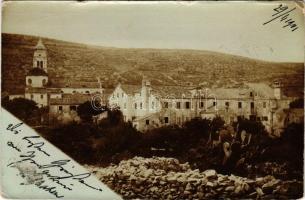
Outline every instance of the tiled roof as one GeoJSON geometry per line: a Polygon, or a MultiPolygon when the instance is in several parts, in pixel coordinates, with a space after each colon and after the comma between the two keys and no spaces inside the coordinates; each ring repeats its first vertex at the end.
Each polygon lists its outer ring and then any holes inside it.
{"type": "Polygon", "coordinates": [[[210,89],[212,90],[206,93],[211,96],[213,96],[213,94],[216,98],[221,99],[243,99],[250,98],[250,92],[251,90],[243,88],[217,88],[213,89],[210,89]]]}
{"type": "Polygon", "coordinates": [[[103,96],[104,95],[106,99],[113,93],[114,89],[112,88],[104,88],[103,92],[103,96]]]}
{"type": "Polygon", "coordinates": [[[191,93],[191,87],[179,86],[152,86],[152,93],[162,98],[191,98],[192,94],[191,93]]]}
{"type": "Polygon", "coordinates": [[[89,82],[77,81],[73,81],[72,83],[65,80],[65,81],[56,80],[52,80],[52,87],[61,88],[100,88],[100,86],[98,82],[89,82]]]}
{"type": "Polygon", "coordinates": [[[42,69],[36,67],[32,69],[27,73],[27,76],[48,76],[48,74],[42,69]]]}
{"type": "Polygon", "coordinates": [[[87,101],[91,101],[91,95],[83,94],[63,94],[62,98],[51,98],[50,101],[50,105],[78,105],[83,103],[87,101]]]}
{"type": "MultiPolygon", "coordinates": [[[[248,83],[242,87],[236,88],[208,88],[206,93],[204,88],[197,88],[193,86],[180,86],[176,85],[170,86],[159,86],[155,85],[151,86],[152,90],[152,94],[156,95],[157,97],[164,98],[191,98],[197,89],[201,91],[201,96],[206,96],[211,98],[215,97],[221,99],[245,99],[254,98],[249,94],[253,91],[253,96],[257,96],[261,98],[266,98],[271,99],[275,98],[273,88],[266,84],[262,83],[248,83]]],[[[141,90],[141,85],[130,85],[122,84],[121,87],[127,94],[133,95],[141,90]]]]}
{"type": "Polygon", "coordinates": [[[275,98],[274,95],[274,93],[273,88],[272,88],[268,85],[264,83],[248,83],[247,85],[256,92],[258,96],[268,98],[275,98]]]}
{"type": "Polygon", "coordinates": [[[138,92],[140,92],[141,88],[141,85],[135,85],[121,84],[121,86],[122,90],[128,94],[129,95],[133,95],[138,92]]]}
{"type": "Polygon", "coordinates": [[[25,93],[61,93],[61,89],[59,88],[44,88],[32,87],[29,87],[25,88],[25,93]]]}

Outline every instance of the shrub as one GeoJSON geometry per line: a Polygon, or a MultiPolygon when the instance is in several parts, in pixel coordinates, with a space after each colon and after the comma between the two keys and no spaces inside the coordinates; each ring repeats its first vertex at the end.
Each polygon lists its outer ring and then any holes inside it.
{"type": "Polygon", "coordinates": [[[289,104],[290,108],[304,108],[304,99],[302,98],[298,98],[300,99],[297,99],[293,101],[289,104]]]}
{"type": "Polygon", "coordinates": [[[9,100],[8,97],[7,97],[2,100],[2,106],[14,115],[23,121],[27,122],[29,120],[34,117],[35,117],[35,114],[39,109],[34,101],[23,98],[16,98],[12,100],[9,100]]]}
{"type": "MultiPolygon", "coordinates": [[[[87,101],[82,104],[79,105],[77,109],[77,112],[80,118],[85,122],[92,122],[92,117],[106,111],[108,109],[105,107],[99,110],[93,108],[93,107],[90,101],[87,101]]],[[[97,107],[101,107],[100,106],[99,102],[95,102],[95,104],[97,107]]]]}

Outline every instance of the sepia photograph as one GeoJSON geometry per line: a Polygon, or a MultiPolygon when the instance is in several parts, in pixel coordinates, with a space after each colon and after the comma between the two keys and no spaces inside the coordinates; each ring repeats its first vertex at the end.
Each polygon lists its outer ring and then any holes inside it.
{"type": "MultiPolygon", "coordinates": [[[[32,193],[36,197],[43,198],[46,192],[54,198],[86,198],[90,191],[97,193],[96,199],[297,199],[303,197],[304,189],[304,34],[304,4],[300,1],[248,2],[105,2],[7,1],[2,4],[1,61],[1,133],[1,138],[8,134],[21,138],[20,142],[5,139],[1,146],[0,161],[5,160],[1,170],[15,175],[9,179],[25,189],[32,186],[39,190],[42,196],[32,193]],[[71,159],[87,172],[64,171],[71,159]],[[101,189],[85,180],[92,175],[107,189],[101,189]],[[78,189],[68,188],[73,186],[72,179],[87,190],[78,189]],[[35,136],[21,136],[27,130],[35,132],[35,136]],[[61,194],[61,190],[72,192],[72,197],[61,194]],[[61,155],[51,162],[50,154],[61,155]],[[50,143],[54,151],[43,146],[50,143]],[[21,123],[10,121],[10,115],[21,123]],[[56,169],[69,175],[58,175],[56,169]],[[98,196],[109,190],[109,196],[98,196]],[[39,160],[38,155],[47,157],[39,160]]],[[[2,188],[11,191],[15,189],[7,186],[2,188]]],[[[1,184],[8,181],[1,176],[1,184]]]]}

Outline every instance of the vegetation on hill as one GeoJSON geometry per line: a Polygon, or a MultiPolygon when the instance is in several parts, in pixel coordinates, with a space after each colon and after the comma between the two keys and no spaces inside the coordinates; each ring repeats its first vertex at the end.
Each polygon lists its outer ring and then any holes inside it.
{"type": "MultiPolygon", "coordinates": [[[[271,83],[274,79],[282,78],[284,85],[296,85],[302,89],[303,87],[303,76],[304,72],[302,63],[275,63],[256,60],[243,57],[224,54],[206,51],[192,50],[148,49],[129,49],[100,47],[61,41],[47,38],[42,39],[48,51],[48,74],[53,86],[64,85],[68,82],[97,82],[96,76],[99,76],[103,82],[103,86],[112,87],[119,81],[123,83],[135,84],[139,84],[143,75],[147,76],[151,80],[152,84],[166,85],[181,84],[181,85],[190,84],[196,85],[201,84],[223,86],[234,86],[246,81],[258,81],[271,83]]],[[[2,87],[4,92],[15,93],[22,93],[25,86],[25,75],[32,67],[32,58],[35,46],[39,37],[11,34],[2,34],[2,87]]]]}

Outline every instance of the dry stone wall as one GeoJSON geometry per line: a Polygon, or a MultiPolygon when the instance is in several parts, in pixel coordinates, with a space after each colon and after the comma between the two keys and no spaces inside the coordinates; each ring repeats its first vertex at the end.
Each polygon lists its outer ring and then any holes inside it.
{"type": "Polygon", "coordinates": [[[200,172],[198,169],[193,171],[188,163],[181,164],[177,159],[158,157],[149,158],[135,157],[133,159],[122,161],[117,165],[112,165],[105,168],[86,166],[91,171],[103,182],[119,194],[125,199],[199,199],[222,198],[291,198],[294,194],[293,186],[302,187],[302,183],[295,180],[291,181],[282,181],[271,176],[262,177],[254,179],[250,179],[233,175],[225,175],[219,174],[213,169],[200,172]]]}

